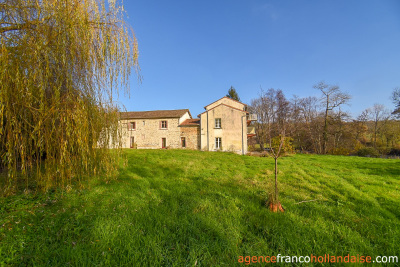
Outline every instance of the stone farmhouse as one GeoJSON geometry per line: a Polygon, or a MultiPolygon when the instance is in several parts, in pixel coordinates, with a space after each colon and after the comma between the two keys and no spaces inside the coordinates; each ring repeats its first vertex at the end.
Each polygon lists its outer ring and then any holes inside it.
{"type": "Polygon", "coordinates": [[[204,107],[205,111],[193,119],[188,109],[172,110],[141,111],[133,112],[121,112],[120,117],[120,121],[122,129],[122,146],[126,148],[153,149],[168,148],[179,149],[188,149],[208,151],[229,151],[241,154],[247,153],[247,141],[248,137],[254,136],[254,127],[249,126],[251,122],[249,119],[249,115],[246,104],[233,100],[227,97],[224,97],[204,107]]]}

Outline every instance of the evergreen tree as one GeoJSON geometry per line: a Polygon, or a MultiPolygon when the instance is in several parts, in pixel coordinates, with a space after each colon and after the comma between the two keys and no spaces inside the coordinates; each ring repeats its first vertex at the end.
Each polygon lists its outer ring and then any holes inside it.
{"type": "Polygon", "coordinates": [[[228,94],[226,96],[234,100],[239,101],[240,101],[240,99],[237,92],[236,91],[236,90],[232,85],[228,91],[228,94]]]}

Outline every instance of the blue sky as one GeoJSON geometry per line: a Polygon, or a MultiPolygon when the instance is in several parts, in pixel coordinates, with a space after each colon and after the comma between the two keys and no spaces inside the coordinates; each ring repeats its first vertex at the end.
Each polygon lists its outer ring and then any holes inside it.
{"type": "Polygon", "coordinates": [[[325,0],[289,1],[280,0],[268,1],[255,0],[227,1],[148,1],[124,0],[129,23],[133,28],[139,44],[139,62],[143,79],[140,85],[135,76],[131,77],[131,98],[120,97],[120,101],[128,111],[189,108],[193,117],[202,112],[204,106],[224,96],[231,85],[235,87],[243,103],[250,103],[251,99],[257,97],[260,87],[282,89],[289,99],[294,95],[301,97],[319,96],[319,92],[311,87],[319,81],[324,81],[329,84],[339,85],[341,89],[352,95],[351,105],[345,108],[355,116],[375,103],[380,103],[393,110],[393,105],[390,100],[391,93],[395,87],[400,87],[400,1],[390,0],[329,1],[325,0]]]}

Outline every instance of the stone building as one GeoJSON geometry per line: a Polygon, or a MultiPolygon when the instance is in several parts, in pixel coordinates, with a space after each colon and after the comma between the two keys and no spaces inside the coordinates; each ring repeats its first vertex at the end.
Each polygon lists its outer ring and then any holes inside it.
{"type": "Polygon", "coordinates": [[[243,154],[247,154],[247,120],[248,114],[247,109],[247,105],[227,97],[224,97],[204,107],[205,111],[199,115],[201,123],[200,127],[201,149],[208,151],[215,151],[219,150],[224,151],[229,151],[243,154]]]}
{"type": "Polygon", "coordinates": [[[179,110],[165,110],[151,111],[129,112],[122,112],[120,119],[122,126],[122,144],[124,148],[145,148],[149,149],[166,148],[181,148],[198,149],[198,134],[196,130],[189,130],[191,127],[192,117],[188,109],[183,109],[179,110]]]}
{"type": "Polygon", "coordinates": [[[122,127],[123,145],[124,148],[137,148],[158,149],[160,148],[189,149],[211,151],[229,151],[243,154],[247,153],[247,137],[251,135],[252,128],[248,126],[250,121],[248,119],[247,105],[231,99],[226,96],[204,107],[205,111],[193,119],[188,109],[129,112],[121,112],[120,122],[122,127]]]}
{"type": "Polygon", "coordinates": [[[200,119],[187,119],[179,125],[181,141],[185,141],[186,143],[186,148],[198,150],[200,149],[200,126],[199,128],[200,123],[200,119]]]}

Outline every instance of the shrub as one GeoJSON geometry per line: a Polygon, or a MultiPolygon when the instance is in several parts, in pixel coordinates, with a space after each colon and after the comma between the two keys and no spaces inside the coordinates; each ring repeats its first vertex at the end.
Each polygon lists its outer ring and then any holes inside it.
{"type": "Polygon", "coordinates": [[[365,157],[369,156],[370,157],[379,157],[380,155],[380,154],[375,148],[371,147],[365,147],[363,148],[362,148],[357,151],[357,155],[360,156],[365,157]]]}
{"type": "Polygon", "coordinates": [[[393,156],[400,156],[400,148],[393,148],[389,151],[388,155],[393,156]]]}
{"type": "MultiPolygon", "coordinates": [[[[293,142],[293,138],[291,137],[285,137],[283,142],[282,147],[281,153],[283,154],[294,153],[293,142]]],[[[281,140],[281,136],[280,135],[273,138],[272,139],[272,148],[277,152],[279,148],[281,140]]]]}
{"type": "Polygon", "coordinates": [[[350,152],[350,149],[342,147],[338,147],[340,148],[336,148],[331,151],[331,154],[336,155],[346,155],[346,156],[350,154],[351,150],[350,152]]]}
{"type": "Polygon", "coordinates": [[[350,154],[355,155],[356,155],[359,150],[365,147],[361,142],[357,141],[355,141],[353,145],[353,149],[351,150],[350,154]]]}

